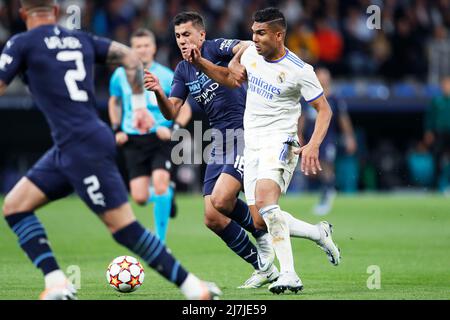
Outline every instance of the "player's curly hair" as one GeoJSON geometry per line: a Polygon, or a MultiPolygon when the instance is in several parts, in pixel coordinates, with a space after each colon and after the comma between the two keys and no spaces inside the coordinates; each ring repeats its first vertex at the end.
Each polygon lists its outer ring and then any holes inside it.
{"type": "Polygon", "coordinates": [[[286,20],[283,13],[277,8],[273,7],[269,7],[264,9],[256,11],[253,15],[253,20],[256,22],[260,23],[264,23],[275,24],[279,26],[284,30],[288,29],[287,28],[287,25],[286,20]]]}
{"type": "Polygon", "coordinates": [[[205,29],[205,24],[204,19],[199,13],[195,12],[181,12],[174,17],[173,22],[174,26],[177,26],[188,22],[192,22],[193,25],[202,29],[205,29]]]}
{"type": "Polygon", "coordinates": [[[30,9],[42,7],[51,7],[57,5],[57,0],[20,0],[20,3],[23,8],[30,9]]]}

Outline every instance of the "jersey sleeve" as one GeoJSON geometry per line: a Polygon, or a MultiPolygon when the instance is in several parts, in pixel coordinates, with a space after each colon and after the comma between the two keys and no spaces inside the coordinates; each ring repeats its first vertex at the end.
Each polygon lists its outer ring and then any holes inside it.
{"type": "Polygon", "coordinates": [[[122,92],[120,82],[120,68],[117,68],[111,77],[109,86],[110,96],[118,97],[122,97],[122,92]]]}
{"type": "Polygon", "coordinates": [[[245,50],[241,56],[240,60],[240,64],[247,68],[248,63],[250,58],[251,50],[254,50],[254,45],[252,44],[246,49],[245,50]]]}
{"type": "Polygon", "coordinates": [[[171,97],[175,97],[185,101],[188,96],[189,92],[187,90],[184,79],[183,72],[184,67],[183,69],[182,63],[180,63],[176,67],[171,87],[170,96],[171,97]]]}
{"type": "Polygon", "coordinates": [[[4,82],[5,84],[9,84],[18,73],[20,73],[23,67],[25,50],[23,50],[23,42],[20,37],[17,36],[10,39],[6,44],[0,56],[0,80],[4,82]]]}
{"type": "Polygon", "coordinates": [[[101,64],[106,62],[110,46],[111,46],[112,41],[109,39],[90,34],[89,35],[93,44],[94,49],[95,53],[95,57],[96,63],[100,63],[101,64]]]}
{"type": "Polygon", "coordinates": [[[301,70],[298,75],[298,79],[301,93],[306,102],[310,103],[318,98],[323,95],[323,89],[316,75],[312,66],[307,64],[306,63],[301,70]]]}
{"type": "Polygon", "coordinates": [[[232,50],[240,41],[241,40],[233,39],[228,39],[220,38],[211,41],[212,46],[211,44],[212,53],[217,57],[215,58],[222,59],[230,60],[232,59],[234,55],[232,50]]]}

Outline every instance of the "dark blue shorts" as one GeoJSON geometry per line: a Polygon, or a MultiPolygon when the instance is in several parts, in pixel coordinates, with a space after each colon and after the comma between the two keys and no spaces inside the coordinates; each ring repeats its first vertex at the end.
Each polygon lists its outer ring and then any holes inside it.
{"type": "Polygon", "coordinates": [[[244,144],[243,137],[235,139],[233,146],[227,147],[223,145],[223,151],[219,151],[216,147],[212,150],[211,155],[206,168],[203,189],[203,196],[211,195],[217,180],[222,173],[225,173],[231,175],[243,185],[244,163],[243,150],[244,144]]]}
{"type": "Polygon", "coordinates": [[[113,134],[106,128],[100,128],[86,138],[63,149],[54,146],[44,154],[41,158],[28,172],[25,176],[32,182],[52,201],[66,196],[75,191],[91,210],[98,214],[120,206],[128,201],[127,189],[116,164],[116,148],[113,134]]]}

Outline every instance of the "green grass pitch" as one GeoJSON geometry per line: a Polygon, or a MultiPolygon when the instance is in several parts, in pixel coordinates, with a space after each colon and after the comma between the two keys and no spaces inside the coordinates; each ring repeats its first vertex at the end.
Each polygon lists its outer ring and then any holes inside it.
{"type": "MultiPolygon", "coordinates": [[[[322,251],[314,243],[301,239],[292,239],[296,269],[305,285],[302,293],[276,296],[271,294],[266,287],[254,290],[235,289],[251,275],[252,268],[235,255],[211,232],[203,224],[203,205],[201,195],[179,195],[177,199],[179,211],[178,217],[170,222],[168,237],[168,246],[184,266],[202,278],[216,282],[224,292],[223,299],[450,299],[450,199],[435,195],[418,196],[362,195],[336,198],[334,211],[325,218],[334,225],[334,238],[342,250],[342,263],[337,268],[331,265],[322,251]],[[368,289],[367,282],[371,275],[369,266],[378,266],[380,271],[381,289],[368,289]]],[[[60,266],[65,270],[71,265],[78,265],[81,271],[81,286],[78,299],[162,299],[166,300],[183,298],[176,287],[166,281],[149,268],[145,268],[146,276],[144,284],[138,291],[130,294],[119,294],[108,286],[105,279],[105,272],[109,263],[114,257],[132,253],[116,244],[101,222],[86,207],[78,198],[68,198],[52,204],[38,211],[38,215],[45,227],[60,266]]],[[[43,279],[39,270],[35,269],[17,245],[16,238],[3,219],[0,223],[0,299],[36,299],[43,288],[43,279]]],[[[295,216],[312,223],[322,220],[309,212],[318,197],[310,196],[284,197],[280,205],[295,216]]],[[[152,228],[152,207],[142,208],[133,205],[138,219],[147,227],[152,228]]]]}

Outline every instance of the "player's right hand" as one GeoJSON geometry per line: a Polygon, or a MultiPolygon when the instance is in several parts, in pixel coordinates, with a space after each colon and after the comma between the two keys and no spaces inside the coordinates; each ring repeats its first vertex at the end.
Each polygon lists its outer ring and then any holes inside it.
{"type": "Polygon", "coordinates": [[[161,86],[158,78],[148,70],[144,70],[144,88],[149,91],[156,91],[161,90],[161,86]]]}

